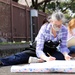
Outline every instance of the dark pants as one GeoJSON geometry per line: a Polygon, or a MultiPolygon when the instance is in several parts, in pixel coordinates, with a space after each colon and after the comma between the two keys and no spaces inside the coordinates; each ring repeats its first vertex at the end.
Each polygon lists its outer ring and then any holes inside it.
{"type": "Polygon", "coordinates": [[[70,54],[75,53],[75,46],[68,47],[69,51],[70,49],[70,54]]]}
{"type": "Polygon", "coordinates": [[[55,60],[65,60],[64,57],[64,56],[61,52],[57,51],[55,51],[49,54],[57,59],[55,60]]]}
{"type": "MultiPolygon", "coordinates": [[[[28,63],[29,57],[31,56],[36,57],[36,55],[34,51],[28,50],[26,51],[25,51],[18,53],[17,54],[6,57],[0,59],[2,61],[3,65],[7,66],[10,65],[14,65],[19,64],[28,63]]],[[[64,58],[63,54],[57,51],[53,51],[55,52],[51,53],[52,56],[56,57],[56,60],[64,60],[64,58]]]]}
{"type": "Polygon", "coordinates": [[[25,51],[24,51],[13,55],[2,58],[0,60],[1,61],[3,65],[7,66],[10,65],[14,65],[19,64],[28,63],[29,57],[31,56],[35,57],[33,56],[37,56],[36,55],[33,51],[29,50],[25,51]]]}

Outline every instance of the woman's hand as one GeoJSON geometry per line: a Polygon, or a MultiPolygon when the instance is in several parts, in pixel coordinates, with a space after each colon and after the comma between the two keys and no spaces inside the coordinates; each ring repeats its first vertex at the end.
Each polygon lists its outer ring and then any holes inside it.
{"type": "Polygon", "coordinates": [[[63,56],[65,56],[65,60],[70,60],[72,57],[67,54],[65,55],[63,56]]]}
{"type": "Polygon", "coordinates": [[[40,56],[40,60],[41,59],[47,62],[49,61],[56,60],[56,58],[51,56],[48,52],[48,56],[47,56],[43,54],[40,56]]]}
{"type": "Polygon", "coordinates": [[[47,57],[46,60],[47,62],[50,61],[56,60],[56,58],[51,56],[47,57]]]}

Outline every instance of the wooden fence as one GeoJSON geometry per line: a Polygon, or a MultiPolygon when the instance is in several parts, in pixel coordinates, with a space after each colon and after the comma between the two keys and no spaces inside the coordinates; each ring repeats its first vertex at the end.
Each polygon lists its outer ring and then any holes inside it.
{"type": "MultiPolygon", "coordinates": [[[[28,7],[24,6],[12,1],[13,0],[0,0],[0,37],[2,37],[12,41],[14,40],[17,41],[22,41],[22,40],[26,41],[30,41],[31,37],[30,34],[31,36],[30,31],[30,10],[32,10],[28,7]]],[[[33,25],[33,33],[34,31],[33,36],[35,38],[41,26],[43,21],[47,16],[47,14],[43,12],[38,11],[40,12],[38,12],[38,17],[33,17],[32,23],[33,25]]]]}

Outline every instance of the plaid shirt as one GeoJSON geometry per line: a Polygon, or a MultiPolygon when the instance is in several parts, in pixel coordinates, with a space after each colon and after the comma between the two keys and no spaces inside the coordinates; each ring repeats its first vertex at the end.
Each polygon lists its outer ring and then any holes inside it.
{"type": "Polygon", "coordinates": [[[54,37],[52,33],[51,34],[51,30],[52,24],[50,23],[44,23],[46,24],[42,25],[41,29],[40,29],[38,34],[36,38],[35,39],[36,43],[37,41],[36,46],[36,54],[39,58],[40,56],[41,55],[46,53],[43,52],[44,42],[48,40],[57,41],[59,39],[61,39],[62,42],[60,44],[59,43],[58,50],[62,53],[66,52],[69,53],[69,51],[67,47],[67,34],[68,32],[66,26],[62,25],[60,30],[61,31],[57,32],[57,37],[54,37]]]}

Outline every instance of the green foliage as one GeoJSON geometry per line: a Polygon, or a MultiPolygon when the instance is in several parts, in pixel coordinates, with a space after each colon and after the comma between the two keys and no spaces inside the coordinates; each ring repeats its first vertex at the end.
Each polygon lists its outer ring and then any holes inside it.
{"type": "Polygon", "coordinates": [[[48,10],[49,9],[52,9],[54,12],[55,8],[55,3],[53,2],[50,3],[50,1],[47,5],[48,10]]]}
{"type": "MultiPolygon", "coordinates": [[[[69,0],[69,2],[58,2],[58,4],[57,4],[54,2],[48,2],[46,6],[46,11],[44,12],[49,13],[51,14],[54,10],[55,12],[56,7],[57,7],[65,14],[67,15],[65,15],[67,19],[68,17],[68,19],[72,17],[72,15],[71,17],[69,13],[68,15],[69,11],[67,10],[71,10],[74,14],[75,10],[75,0],[69,0]]],[[[41,6],[41,8],[42,8],[42,7],[41,6]]],[[[75,17],[75,16],[74,15],[74,17],[75,17]]]]}
{"type": "Polygon", "coordinates": [[[8,45],[13,44],[17,45],[22,44],[29,44],[29,42],[21,43],[23,42],[14,42],[16,43],[10,42],[4,42],[0,43],[0,45],[8,45]]]}
{"type": "Polygon", "coordinates": [[[57,8],[63,12],[63,13],[68,15],[65,16],[68,18],[72,17],[73,16],[69,16],[71,15],[67,13],[70,12],[67,10],[71,10],[74,14],[75,10],[75,0],[66,0],[68,1],[65,0],[65,2],[53,2],[52,0],[45,2],[47,1],[43,0],[44,2],[42,4],[38,5],[39,4],[35,5],[38,7],[38,10],[44,11],[49,14],[50,14],[54,11],[57,9],[55,8],[57,8]],[[46,2],[46,6],[45,4],[46,2]]]}
{"type": "Polygon", "coordinates": [[[73,11],[71,12],[75,12],[75,2],[71,4],[70,9],[71,10],[73,11]]]}
{"type": "Polygon", "coordinates": [[[66,19],[69,19],[67,20],[71,19],[71,16],[69,14],[65,14],[66,19]]]}
{"type": "Polygon", "coordinates": [[[75,15],[72,17],[75,18],[75,15]]]}

